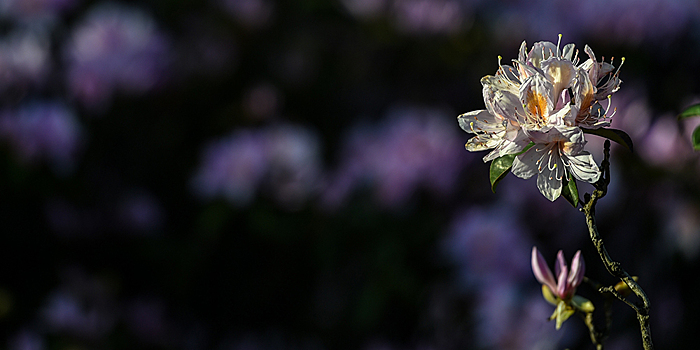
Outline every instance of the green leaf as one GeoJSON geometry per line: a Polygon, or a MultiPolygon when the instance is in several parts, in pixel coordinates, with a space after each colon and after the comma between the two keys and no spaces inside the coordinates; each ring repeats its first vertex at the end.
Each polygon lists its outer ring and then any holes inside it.
{"type": "Polygon", "coordinates": [[[490,169],[490,179],[492,192],[495,193],[495,188],[498,183],[507,175],[511,168],[514,160],[517,154],[508,154],[495,159],[491,162],[490,169]]]}
{"type": "Polygon", "coordinates": [[[594,129],[589,129],[581,128],[584,133],[586,133],[604,137],[624,146],[629,150],[633,152],[633,144],[631,139],[628,134],[621,130],[615,129],[604,128],[594,129]]]}
{"type": "Polygon", "coordinates": [[[699,150],[700,150],[700,126],[698,126],[693,132],[692,136],[692,140],[693,146],[696,151],[699,150]]]}
{"type": "Polygon", "coordinates": [[[691,106],[681,113],[678,117],[678,119],[688,118],[689,117],[700,116],[700,104],[696,104],[691,106]]]}
{"type": "Polygon", "coordinates": [[[570,179],[564,178],[563,181],[563,186],[561,194],[562,198],[563,197],[575,208],[578,206],[579,198],[578,190],[576,180],[569,175],[570,179]]]}
{"type": "Polygon", "coordinates": [[[498,183],[507,175],[511,168],[514,160],[516,156],[521,154],[525,152],[534,146],[534,142],[530,142],[523,150],[515,154],[510,154],[502,156],[493,160],[490,166],[490,179],[492,192],[495,193],[495,188],[498,183]]]}

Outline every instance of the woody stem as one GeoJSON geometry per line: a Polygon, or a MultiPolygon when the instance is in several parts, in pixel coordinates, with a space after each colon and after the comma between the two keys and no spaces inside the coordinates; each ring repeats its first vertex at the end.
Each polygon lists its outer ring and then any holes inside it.
{"type": "Polygon", "coordinates": [[[620,263],[612,260],[605,247],[602,239],[598,231],[595,218],[595,206],[598,200],[606,195],[608,186],[610,181],[610,141],[606,139],[604,147],[604,159],[601,164],[602,174],[601,178],[594,184],[595,188],[592,194],[586,194],[581,210],[585,215],[590,237],[605,267],[610,274],[624,282],[637,297],[641,300],[641,304],[631,302],[619,294],[614,295],[631,307],[636,312],[642,337],[643,346],[645,350],[653,350],[653,345],[651,337],[649,311],[650,302],[646,294],[641,287],[632,277],[627,271],[622,268],[620,263]]]}

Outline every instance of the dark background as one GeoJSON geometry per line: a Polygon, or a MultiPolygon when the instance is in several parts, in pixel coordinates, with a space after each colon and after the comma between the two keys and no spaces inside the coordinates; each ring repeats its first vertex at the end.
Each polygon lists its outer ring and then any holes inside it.
{"type": "MultiPolygon", "coordinates": [[[[544,300],[530,269],[530,251],[535,244],[551,264],[560,248],[568,259],[580,248],[587,263],[587,276],[607,284],[616,282],[605,272],[587,236],[583,215],[562,199],[550,204],[536,189],[535,181],[508,176],[492,194],[482,154],[463,150],[469,135],[458,128],[456,115],[484,107],[479,79],[514,58],[522,41],[574,42],[583,61],[585,43],[617,66],[623,56],[622,89],[612,97],[613,126],[629,133],[635,144],[634,153],[613,145],[611,189],[598,206],[599,227],[612,256],[640,281],[652,301],[652,334],[659,349],[683,348],[693,343],[698,325],[697,270],[700,247],[700,165],[688,139],[697,120],[677,121],[676,115],[699,99],[700,5],[694,1],[648,0],[607,1],[329,0],[152,0],[148,1],[4,0],[0,2],[0,187],[0,349],[592,349],[582,320],[572,317],[559,332],[546,320],[554,308],[544,300]]],[[[633,311],[617,302],[609,349],[638,349],[642,345],[633,311]]],[[[588,134],[588,149],[600,162],[603,141],[588,134]]],[[[594,291],[584,284],[578,292],[602,306],[594,291]]]]}

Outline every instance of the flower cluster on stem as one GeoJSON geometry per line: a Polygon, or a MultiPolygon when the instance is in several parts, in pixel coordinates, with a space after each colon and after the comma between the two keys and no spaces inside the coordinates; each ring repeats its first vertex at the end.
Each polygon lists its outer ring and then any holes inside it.
{"type": "Polygon", "coordinates": [[[495,75],[488,75],[481,79],[485,109],[465,113],[458,116],[459,126],[466,131],[477,135],[466,142],[466,149],[470,151],[493,150],[482,159],[487,162],[506,155],[516,154],[511,171],[515,175],[525,180],[537,174],[537,186],[541,193],[552,202],[561,195],[563,182],[573,179],[594,183],[600,178],[600,171],[593,158],[584,148],[586,143],[583,133],[584,129],[596,129],[610,125],[610,117],[599,101],[609,100],[611,94],[618,90],[621,83],[618,72],[612,64],[597,60],[591,48],[585,45],[584,51],[589,58],[579,65],[578,51],[572,43],[560,48],[561,34],[557,44],[545,41],[535,43],[528,53],[526,42],[522,43],[518,57],[509,65],[502,65],[499,58],[499,67],[495,75]]]}

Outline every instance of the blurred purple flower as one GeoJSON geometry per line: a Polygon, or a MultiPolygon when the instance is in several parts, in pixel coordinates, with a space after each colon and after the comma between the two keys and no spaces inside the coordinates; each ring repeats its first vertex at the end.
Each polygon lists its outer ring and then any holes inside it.
{"type": "Polygon", "coordinates": [[[697,259],[700,249],[700,206],[680,196],[677,189],[666,186],[661,186],[655,190],[656,194],[652,196],[658,198],[653,202],[662,220],[661,224],[664,242],[666,247],[673,253],[680,252],[683,257],[690,261],[697,259]]]}
{"type": "Polygon", "coordinates": [[[556,349],[561,348],[562,337],[564,333],[555,331],[552,327],[548,327],[547,323],[542,321],[548,318],[551,312],[546,303],[541,303],[539,293],[524,295],[518,292],[517,285],[502,280],[493,280],[480,289],[476,304],[476,338],[481,345],[488,348],[509,350],[542,349],[556,349]]]}
{"type": "Polygon", "coordinates": [[[693,151],[690,143],[690,139],[685,138],[679,127],[679,123],[675,117],[670,115],[665,115],[656,119],[640,142],[638,147],[640,156],[651,165],[661,167],[677,170],[683,166],[691,156],[693,151]]]}
{"type": "Polygon", "coordinates": [[[0,138],[4,139],[12,145],[22,161],[32,163],[44,158],[52,164],[58,173],[65,173],[70,171],[74,165],[83,140],[83,133],[74,113],[62,104],[55,102],[38,102],[26,105],[15,111],[10,110],[0,111],[0,138]]]}
{"type": "Polygon", "coordinates": [[[110,291],[101,280],[89,278],[77,269],[69,269],[64,272],[64,283],[49,295],[47,302],[40,312],[41,318],[51,332],[62,333],[89,339],[98,339],[104,336],[113,329],[116,319],[116,305],[110,291]]]}
{"type": "Polygon", "coordinates": [[[459,31],[465,21],[465,16],[466,12],[458,1],[450,0],[395,0],[393,6],[395,24],[398,30],[407,33],[446,34],[451,34],[459,31]]]}
{"type": "Polygon", "coordinates": [[[321,177],[322,169],[320,158],[321,152],[319,137],[309,129],[298,126],[282,125],[268,130],[268,148],[270,164],[269,183],[275,199],[289,209],[295,208],[307,200],[310,195],[318,191],[318,182],[321,177]]]}
{"type": "Polygon", "coordinates": [[[410,107],[394,109],[382,124],[376,127],[356,126],[349,133],[343,145],[340,164],[337,171],[329,180],[323,198],[324,207],[337,207],[347,198],[352,190],[363,181],[369,180],[376,188],[377,198],[382,205],[395,208],[405,203],[418,187],[424,187],[441,196],[447,196],[453,188],[459,173],[466,164],[467,157],[461,152],[463,141],[449,121],[447,114],[435,109],[410,107]]]}
{"type": "Polygon", "coordinates": [[[245,206],[251,202],[259,188],[263,186],[271,191],[272,197],[288,209],[294,209],[315,192],[321,171],[319,139],[314,132],[301,126],[283,125],[264,129],[256,130],[240,129],[223,139],[215,141],[207,146],[202,156],[201,164],[192,181],[195,192],[200,196],[206,199],[222,196],[234,205],[245,206]]]}
{"type": "Polygon", "coordinates": [[[235,205],[244,206],[251,202],[269,167],[269,162],[265,142],[265,138],[262,133],[244,129],[235,131],[227,137],[210,143],[206,148],[201,158],[200,166],[192,181],[196,193],[200,196],[207,199],[222,196],[235,205]]]}
{"type": "Polygon", "coordinates": [[[623,130],[630,135],[634,142],[642,139],[649,129],[651,122],[653,113],[646,98],[640,88],[634,86],[625,91],[617,93],[615,99],[612,99],[612,104],[610,108],[616,110],[615,116],[612,118],[611,127],[623,130]]]}
{"type": "Polygon", "coordinates": [[[0,42],[0,93],[14,87],[23,87],[29,85],[39,85],[44,82],[51,68],[50,55],[50,43],[47,36],[40,31],[16,31],[11,33],[0,42]]]}
{"type": "Polygon", "coordinates": [[[552,37],[559,32],[570,38],[593,37],[601,41],[636,44],[646,41],[653,41],[659,43],[686,30],[700,13],[700,4],[691,0],[598,0],[573,2],[566,0],[550,0],[527,1],[519,0],[514,3],[509,1],[508,11],[498,11],[497,18],[492,22],[499,26],[496,30],[501,31],[500,36],[506,37],[516,35],[522,38],[523,34],[541,37],[552,37]]]}
{"type": "Polygon", "coordinates": [[[17,334],[9,340],[7,350],[42,350],[46,349],[45,341],[42,336],[33,331],[27,330],[22,330],[17,334]]]}
{"type": "Polygon", "coordinates": [[[103,106],[109,101],[113,93],[117,91],[134,94],[141,94],[154,88],[164,77],[169,61],[169,43],[164,34],[160,32],[154,20],[140,9],[114,3],[104,3],[98,5],[88,12],[86,16],[74,29],[64,51],[67,66],[68,88],[77,99],[90,107],[103,106]]]}
{"type": "Polygon", "coordinates": [[[0,15],[26,21],[54,21],[63,13],[75,7],[80,0],[0,0],[0,15]]]}
{"type": "Polygon", "coordinates": [[[528,252],[530,245],[528,233],[507,208],[497,207],[486,209],[476,207],[462,212],[452,221],[448,234],[441,244],[442,250],[452,262],[458,266],[461,280],[469,287],[482,286],[492,280],[501,280],[513,283],[524,280],[528,273],[528,252]]]}

